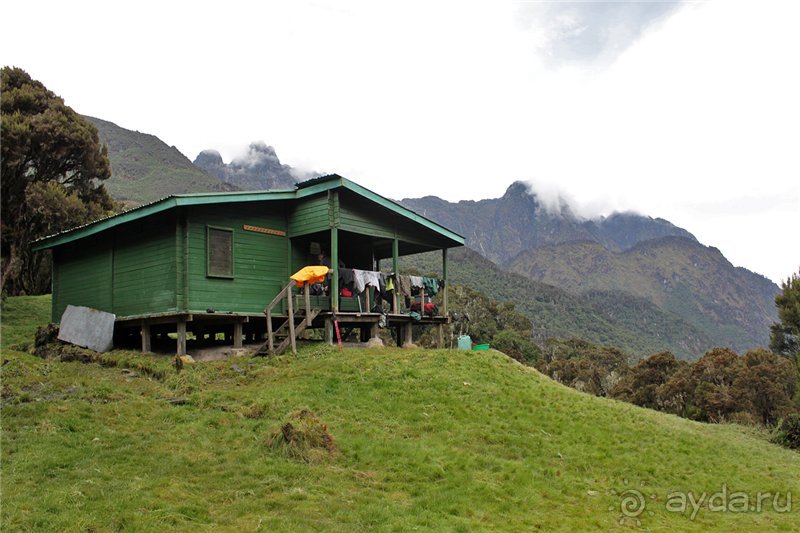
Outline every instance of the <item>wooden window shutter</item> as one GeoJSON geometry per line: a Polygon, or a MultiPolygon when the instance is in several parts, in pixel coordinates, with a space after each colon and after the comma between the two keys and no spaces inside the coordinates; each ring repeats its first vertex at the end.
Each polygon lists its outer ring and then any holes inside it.
{"type": "Polygon", "coordinates": [[[233,241],[233,230],[229,228],[222,228],[207,226],[207,248],[208,254],[207,271],[207,275],[211,277],[221,277],[232,278],[234,274],[233,241]]]}

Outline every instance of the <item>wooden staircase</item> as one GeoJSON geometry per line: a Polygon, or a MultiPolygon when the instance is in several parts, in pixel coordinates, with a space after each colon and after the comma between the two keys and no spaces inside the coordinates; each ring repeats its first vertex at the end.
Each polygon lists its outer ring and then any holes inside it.
{"type": "Polygon", "coordinates": [[[309,283],[304,284],[304,307],[295,311],[293,302],[292,289],[297,284],[293,279],[282,289],[265,310],[267,325],[267,341],[258,348],[254,355],[277,355],[283,353],[290,345],[293,353],[296,353],[296,340],[300,334],[308,328],[321,311],[320,309],[311,309],[310,302],[309,283]],[[288,317],[277,329],[273,330],[272,321],[272,312],[274,307],[281,303],[284,297],[287,301],[288,317]]]}

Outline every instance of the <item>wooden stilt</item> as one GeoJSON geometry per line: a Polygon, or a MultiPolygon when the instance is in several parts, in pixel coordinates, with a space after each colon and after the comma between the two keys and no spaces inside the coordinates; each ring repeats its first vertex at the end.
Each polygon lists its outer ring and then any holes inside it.
{"type": "Polygon", "coordinates": [[[186,323],[185,319],[179,319],[177,326],[177,351],[178,355],[186,355],[186,323]]]}
{"type": "Polygon", "coordinates": [[[151,352],[151,336],[150,327],[148,323],[142,320],[141,327],[141,332],[142,352],[145,353],[151,352]]]}
{"type": "Polygon", "coordinates": [[[324,340],[327,344],[332,345],[334,344],[334,333],[333,322],[330,318],[326,318],[324,326],[324,340]]]}
{"type": "Polygon", "coordinates": [[[403,330],[403,339],[402,348],[409,348],[413,347],[413,327],[411,321],[402,326],[403,330]]]}
{"type": "Polygon", "coordinates": [[[242,323],[238,321],[234,324],[233,337],[233,348],[242,348],[243,342],[242,323]]]}

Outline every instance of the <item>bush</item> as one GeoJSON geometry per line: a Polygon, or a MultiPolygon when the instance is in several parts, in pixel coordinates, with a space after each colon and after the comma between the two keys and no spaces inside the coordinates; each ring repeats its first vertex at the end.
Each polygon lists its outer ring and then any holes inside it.
{"type": "Polygon", "coordinates": [[[780,421],[773,435],[773,441],[779,444],[792,449],[800,450],[800,413],[792,413],[780,421]]]}
{"type": "Polygon", "coordinates": [[[539,360],[540,356],[540,350],[529,340],[516,331],[508,329],[504,329],[496,334],[491,341],[492,347],[521,362],[528,364],[532,364],[539,360]]]}
{"type": "Polygon", "coordinates": [[[266,440],[266,446],[274,450],[279,450],[287,457],[309,463],[323,460],[335,454],[336,448],[332,435],[328,432],[327,425],[322,422],[316,414],[307,409],[300,409],[289,414],[285,423],[271,431],[266,440]]]}

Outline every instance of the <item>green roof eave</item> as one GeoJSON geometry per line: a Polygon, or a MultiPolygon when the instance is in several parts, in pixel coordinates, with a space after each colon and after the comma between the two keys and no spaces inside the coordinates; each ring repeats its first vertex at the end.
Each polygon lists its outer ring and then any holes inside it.
{"type": "Polygon", "coordinates": [[[158,201],[69,230],[33,241],[32,251],[38,251],[51,248],[81,239],[133,221],[178,207],[220,203],[221,196],[225,203],[235,203],[268,200],[282,200],[295,198],[295,191],[279,191],[244,192],[222,193],[200,193],[171,196],[158,201]]]}
{"type": "Polygon", "coordinates": [[[461,246],[465,245],[465,238],[452,231],[409,209],[397,203],[367,189],[362,186],[350,181],[345,178],[341,178],[342,184],[345,188],[357,193],[394,212],[412,220],[425,227],[442,235],[455,242],[455,246],[461,246]]]}
{"type": "Polygon", "coordinates": [[[198,193],[175,195],[128,211],[50,236],[44,237],[33,242],[32,250],[37,251],[51,248],[81,239],[133,221],[175,208],[180,207],[203,205],[260,201],[291,200],[303,198],[338,188],[345,188],[383,207],[417,223],[445,237],[452,242],[453,247],[465,245],[464,237],[402,206],[336,174],[332,174],[300,183],[295,190],[249,191],[222,193],[198,193]]]}
{"type": "Polygon", "coordinates": [[[345,178],[335,174],[311,179],[298,186],[297,197],[300,198],[341,187],[348,189],[372,201],[441,235],[453,241],[455,246],[465,246],[465,238],[452,231],[405,207],[345,178]]]}

